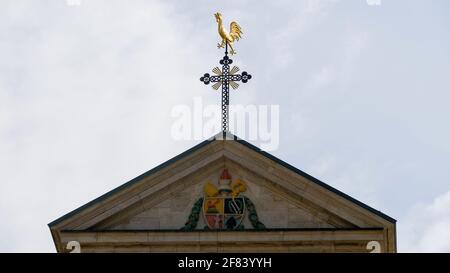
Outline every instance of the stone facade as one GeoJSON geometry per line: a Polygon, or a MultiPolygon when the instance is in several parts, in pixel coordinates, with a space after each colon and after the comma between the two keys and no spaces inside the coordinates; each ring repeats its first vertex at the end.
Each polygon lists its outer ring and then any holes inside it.
{"type": "Polygon", "coordinates": [[[232,140],[209,140],[97,199],[49,224],[56,247],[59,252],[66,252],[65,245],[70,241],[79,241],[83,252],[277,252],[367,252],[367,243],[373,241],[378,243],[382,252],[396,252],[395,220],[373,209],[283,162],[258,150],[247,143],[236,138],[232,140]],[[248,217],[249,213],[245,213],[239,230],[211,230],[207,225],[202,211],[199,215],[198,221],[192,230],[182,231],[196,202],[205,196],[205,186],[207,182],[216,184],[223,169],[227,169],[233,178],[245,182],[245,192],[238,193],[250,200],[256,209],[258,218],[265,228],[256,230],[248,217]]]}

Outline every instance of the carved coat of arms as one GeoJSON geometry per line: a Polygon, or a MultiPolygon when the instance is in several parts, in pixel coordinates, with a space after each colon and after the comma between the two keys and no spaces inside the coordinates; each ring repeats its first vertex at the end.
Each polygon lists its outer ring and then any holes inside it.
{"type": "Polygon", "coordinates": [[[240,194],[246,191],[246,185],[239,179],[233,181],[227,169],[225,169],[222,173],[219,180],[219,187],[217,188],[210,182],[206,183],[204,190],[203,214],[207,226],[211,229],[235,229],[240,226],[244,216],[245,210],[245,200],[240,194]]]}
{"type": "Polygon", "coordinates": [[[188,220],[182,230],[195,230],[201,212],[206,225],[204,229],[219,230],[240,230],[244,229],[243,221],[244,217],[248,217],[254,229],[263,229],[266,227],[259,221],[255,207],[251,200],[244,195],[247,189],[246,184],[240,178],[233,180],[227,169],[224,169],[220,176],[217,186],[208,181],[203,188],[203,197],[197,200],[194,205],[188,220]]]}

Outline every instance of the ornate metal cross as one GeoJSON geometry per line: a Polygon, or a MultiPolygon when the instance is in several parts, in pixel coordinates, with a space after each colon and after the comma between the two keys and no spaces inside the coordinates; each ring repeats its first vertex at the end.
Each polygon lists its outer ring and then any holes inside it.
{"type": "Polygon", "coordinates": [[[253,77],[245,71],[240,74],[236,74],[239,70],[238,66],[233,66],[230,70],[230,66],[233,61],[228,56],[228,43],[226,43],[225,48],[225,55],[219,62],[222,66],[222,70],[216,67],[211,71],[216,75],[210,75],[209,73],[205,73],[200,79],[206,86],[210,83],[215,83],[212,85],[213,89],[218,90],[221,85],[222,87],[222,104],[221,108],[222,114],[222,131],[225,132],[229,130],[229,88],[230,84],[233,89],[237,89],[240,85],[236,82],[243,81],[241,82],[245,83],[253,77]]]}

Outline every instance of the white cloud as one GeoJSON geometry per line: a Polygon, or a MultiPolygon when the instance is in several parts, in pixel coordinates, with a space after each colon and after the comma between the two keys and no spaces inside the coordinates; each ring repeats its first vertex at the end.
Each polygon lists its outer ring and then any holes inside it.
{"type": "Polygon", "coordinates": [[[308,86],[308,89],[319,89],[328,85],[336,78],[336,72],[333,66],[329,65],[326,65],[320,69],[320,71],[315,74],[311,76],[310,82],[308,86]]]}
{"type": "Polygon", "coordinates": [[[435,198],[431,203],[425,204],[420,204],[413,207],[406,217],[400,220],[398,224],[399,251],[404,252],[450,252],[450,190],[448,192],[435,198]]]}
{"type": "Polygon", "coordinates": [[[82,1],[76,6],[68,6],[66,1],[10,1],[0,3],[0,220],[0,251],[54,251],[47,223],[183,151],[194,143],[177,142],[170,138],[171,108],[178,104],[192,104],[192,97],[201,96],[208,102],[219,102],[219,95],[198,81],[199,77],[216,65],[222,53],[215,48],[218,38],[213,13],[220,9],[228,21],[236,19],[244,28],[244,37],[237,45],[236,64],[255,75],[252,81],[232,94],[232,103],[280,104],[280,149],[273,153],[302,169],[306,169],[326,182],[399,220],[399,250],[448,250],[445,230],[448,226],[445,210],[438,210],[435,203],[419,206],[407,217],[403,214],[418,201],[448,190],[448,172],[450,128],[447,123],[450,82],[447,77],[449,48],[447,18],[441,6],[423,1],[400,0],[382,8],[373,9],[365,4],[331,0],[277,1],[263,4],[230,0],[218,7],[216,2],[204,0],[195,6],[187,2],[98,0],[82,1]],[[401,20],[385,14],[401,14],[407,4],[410,14],[401,20]],[[441,240],[432,237],[439,232],[441,240]]]}
{"type": "Polygon", "coordinates": [[[295,54],[301,47],[304,42],[302,38],[306,37],[307,31],[313,31],[315,26],[324,20],[339,0],[309,0],[305,1],[300,1],[295,5],[285,3],[285,8],[289,9],[285,12],[290,15],[278,23],[278,27],[273,29],[268,29],[269,33],[267,41],[271,58],[275,60],[273,64],[279,67],[286,67],[293,64],[295,54]]]}
{"type": "Polygon", "coordinates": [[[170,138],[170,109],[175,104],[192,97],[199,86],[197,71],[201,62],[195,62],[197,51],[187,44],[192,27],[188,21],[178,25],[183,19],[172,20],[169,7],[158,2],[139,2],[129,5],[121,1],[83,1],[80,6],[74,7],[54,1],[50,3],[7,4],[6,11],[0,17],[1,32],[0,37],[0,115],[0,171],[2,178],[0,185],[0,216],[1,220],[0,251],[55,251],[47,225],[51,221],[77,207],[151,168],[184,150],[191,143],[173,143],[170,138]]]}

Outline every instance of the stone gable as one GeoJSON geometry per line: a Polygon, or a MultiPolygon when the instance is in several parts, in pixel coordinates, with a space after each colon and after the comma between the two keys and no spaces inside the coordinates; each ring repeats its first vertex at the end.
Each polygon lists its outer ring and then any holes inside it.
{"type": "Polygon", "coordinates": [[[71,240],[78,240],[86,252],[106,252],[119,251],[123,252],[204,251],[243,251],[257,252],[261,251],[332,252],[366,252],[365,245],[370,241],[377,241],[384,252],[396,252],[396,232],[395,220],[280,160],[233,136],[233,140],[210,139],[91,202],[56,220],[49,225],[57,250],[64,253],[66,243],[71,240]],[[205,190],[205,184],[210,182],[209,190],[205,190]],[[208,210],[203,206],[211,206],[213,213],[208,210]],[[230,172],[224,177],[224,169],[230,172]]]}

